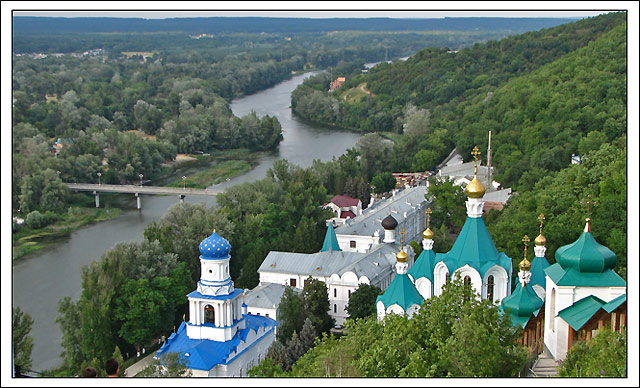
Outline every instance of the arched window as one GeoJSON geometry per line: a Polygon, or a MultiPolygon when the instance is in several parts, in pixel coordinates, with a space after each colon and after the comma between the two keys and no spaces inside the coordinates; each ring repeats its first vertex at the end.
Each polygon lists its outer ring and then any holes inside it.
{"type": "Polygon", "coordinates": [[[337,288],[334,288],[334,298],[337,298],[337,288]]]}
{"type": "Polygon", "coordinates": [[[205,308],[205,323],[210,323],[215,324],[215,311],[214,307],[210,305],[206,305],[205,308]]]}
{"type": "Polygon", "coordinates": [[[494,301],[494,291],[495,285],[494,276],[490,275],[487,280],[487,300],[488,300],[492,302],[494,301]]]}
{"type": "Polygon", "coordinates": [[[464,295],[465,302],[467,300],[469,300],[469,296],[471,291],[471,279],[469,275],[465,276],[463,281],[465,294],[464,295]]]}
{"type": "Polygon", "coordinates": [[[334,304],[334,313],[338,312],[337,311],[337,304],[334,304]]]}

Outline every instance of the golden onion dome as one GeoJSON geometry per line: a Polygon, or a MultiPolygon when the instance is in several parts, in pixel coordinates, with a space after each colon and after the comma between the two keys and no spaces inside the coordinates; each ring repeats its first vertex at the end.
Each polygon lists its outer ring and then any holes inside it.
{"type": "Polygon", "coordinates": [[[433,239],[434,235],[434,234],[429,227],[423,233],[423,238],[426,239],[433,239]]]}
{"type": "Polygon", "coordinates": [[[477,175],[476,175],[470,183],[466,186],[465,190],[469,198],[481,198],[485,195],[486,190],[483,184],[478,180],[477,175]]]}
{"type": "Polygon", "coordinates": [[[538,246],[544,246],[546,243],[546,239],[541,233],[535,238],[534,243],[538,246]]]}
{"type": "Polygon", "coordinates": [[[526,257],[520,262],[519,266],[521,271],[530,271],[531,267],[531,261],[530,263],[526,257]]]}
{"type": "Polygon", "coordinates": [[[407,261],[408,259],[408,255],[404,252],[403,248],[396,256],[398,262],[403,262],[403,263],[407,261]]]}

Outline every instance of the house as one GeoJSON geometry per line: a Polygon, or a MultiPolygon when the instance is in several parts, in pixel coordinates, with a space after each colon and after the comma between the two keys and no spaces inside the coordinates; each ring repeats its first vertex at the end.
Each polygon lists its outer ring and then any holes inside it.
{"type": "Polygon", "coordinates": [[[351,196],[345,194],[343,195],[336,195],[327,203],[322,207],[332,210],[335,216],[327,221],[327,223],[331,223],[335,226],[343,225],[347,219],[351,219],[363,213],[362,212],[362,203],[360,199],[349,197],[351,196]]]}

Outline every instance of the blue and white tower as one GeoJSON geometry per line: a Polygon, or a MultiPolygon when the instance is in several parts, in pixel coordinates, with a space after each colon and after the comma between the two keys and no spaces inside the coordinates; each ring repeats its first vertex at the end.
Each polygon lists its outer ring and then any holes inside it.
{"type": "Polygon", "coordinates": [[[247,306],[243,301],[243,290],[235,289],[229,273],[230,252],[231,247],[228,241],[217,234],[215,230],[199,244],[201,271],[201,275],[196,289],[187,295],[189,306],[189,320],[181,324],[179,328],[158,351],[157,356],[167,353],[179,353],[194,376],[224,377],[233,376],[244,376],[249,368],[258,364],[259,360],[265,357],[268,348],[275,339],[276,321],[268,317],[247,314],[247,306]]]}

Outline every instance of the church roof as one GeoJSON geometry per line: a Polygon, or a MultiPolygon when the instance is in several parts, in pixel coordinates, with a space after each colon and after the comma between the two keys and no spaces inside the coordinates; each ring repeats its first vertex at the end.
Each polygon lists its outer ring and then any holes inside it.
{"type": "Polygon", "coordinates": [[[464,225],[450,251],[443,254],[438,252],[436,262],[443,261],[452,272],[468,264],[469,266],[478,270],[481,276],[490,268],[497,264],[505,268],[508,274],[511,273],[512,264],[512,260],[502,252],[498,252],[492,239],[481,217],[467,217],[464,225]]]}
{"type": "Polygon", "coordinates": [[[595,273],[593,272],[601,273],[614,267],[617,261],[616,255],[608,248],[598,243],[594,238],[591,232],[585,230],[575,242],[558,248],[555,253],[556,261],[565,269],[573,268],[582,273],[595,273]]]}
{"type": "Polygon", "coordinates": [[[502,309],[509,314],[513,325],[519,325],[524,328],[533,314],[537,316],[544,302],[542,299],[538,297],[531,284],[529,283],[523,288],[520,282],[512,294],[502,299],[501,304],[502,309]]]}
{"type": "Polygon", "coordinates": [[[274,308],[274,306],[278,306],[285,289],[285,286],[281,284],[271,283],[259,285],[258,286],[246,292],[244,301],[249,307],[270,308],[274,308]]]}
{"type": "Polygon", "coordinates": [[[425,249],[421,253],[416,260],[413,266],[407,272],[411,277],[414,281],[422,277],[424,277],[432,281],[433,281],[433,269],[435,265],[435,259],[436,255],[434,251],[425,249]]]}
{"type": "MultiPolygon", "coordinates": [[[[377,231],[381,234],[384,234],[384,230],[381,225],[381,221],[391,212],[398,224],[402,224],[406,218],[412,217],[417,207],[426,201],[425,196],[427,190],[427,186],[417,186],[398,191],[395,195],[381,201],[375,203],[363,211],[362,214],[350,219],[348,223],[336,227],[336,233],[340,235],[348,235],[371,236],[377,231]]],[[[412,238],[412,236],[406,235],[407,239],[412,238]]]]}
{"type": "Polygon", "coordinates": [[[199,250],[201,254],[201,258],[206,259],[225,259],[229,258],[229,254],[231,247],[228,241],[222,237],[217,234],[214,229],[213,233],[202,241],[199,246],[199,250]]]}
{"type": "Polygon", "coordinates": [[[535,257],[531,263],[531,270],[530,268],[531,276],[530,281],[528,284],[541,286],[542,288],[546,288],[546,283],[545,272],[544,270],[550,265],[545,257],[535,257]]]}
{"type": "Polygon", "coordinates": [[[588,296],[576,302],[571,306],[564,309],[557,314],[570,325],[576,331],[580,329],[585,324],[601,309],[605,310],[609,314],[621,305],[626,302],[626,293],[608,302],[605,302],[601,299],[593,295],[588,296]]]}
{"type": "Polygon", "coordinates": [[[341,276],[349,270],[359,277],[366,276],[372,282],[379,277],[387,275],[392,268],[397,250],[395,244],[380,244],[368,253],[337,251],[323,251],[309,254],[303,253],[270,251],[258,269],[258,273],[282,273],[307,276],[320,276],[329,277],[334,274],[341,276]]]}
{"type": "Polygon", "coordinates": [[[228,294],[216,295],[208,295],[202,294],[196,290],[195,290],[188,294],[187,295],[188,298],[199,298],[203,299],[222,300],[232,299],[234,298],[243,292],[243,291],[239,289],[235,289],[234,291],[228,294]]]}
{"type": "Polygon", "coordinates": [[[231,340],[224,342],[216,341],[205,339],[192,339],[187,336],[187,322],[182,322],[177,332],[171,334],[167,341],[160,349],[157,353],[156,357],[165,353],[174,352],[179,353],[183,356],[187,368],[192,369],[208,371],[219,364],[225,364],[230,362],[229,356],[235,351],[241,342],[245,341],[250,331],[257,332],[260,327],[268,329],[276,326],[276,321],[268,317],[249,315],[242,315],[246,323],[246,328],[238,330],[236,334],[231,340]]]}
{"type": "Polygon", "coordinates": [[[330,223],[328,224],[326,233],[323,245],[320,252],[331,251],[341,251],[337,239],[333,225],[330,223]]]}
{"type": "Polygon", "coordinates": [[[381,301],[386,308],[394,304],[398,305],[406,311],[410,306],[415,304],[421,306],[424,300],[415,287],[415,286],[407,274],[396,274],[396,275],[388,287],[383,294],[377,297],[376,302],[381,301]]]}

